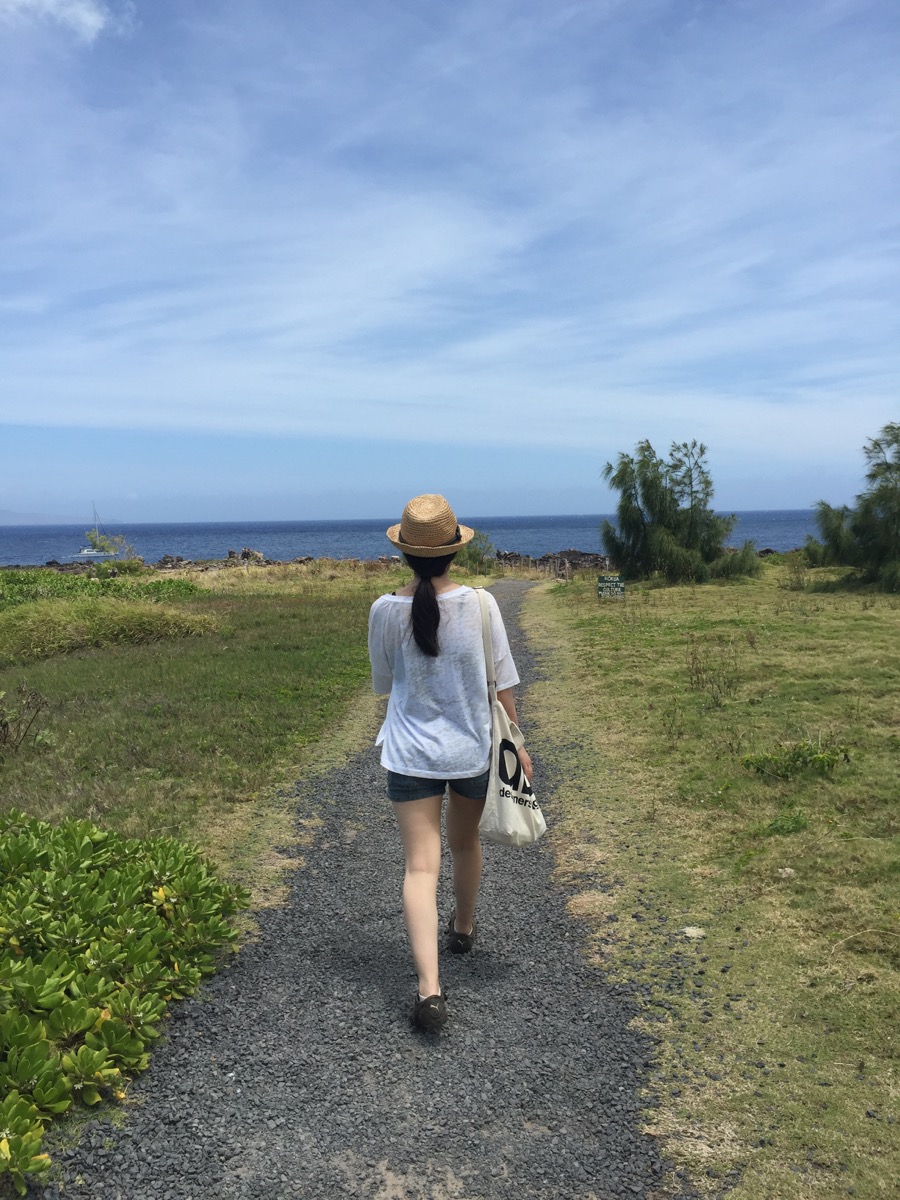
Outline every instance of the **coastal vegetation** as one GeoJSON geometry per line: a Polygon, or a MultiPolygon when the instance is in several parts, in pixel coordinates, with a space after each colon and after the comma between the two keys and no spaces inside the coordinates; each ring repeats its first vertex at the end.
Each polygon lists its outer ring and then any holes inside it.
{"type": "Polygon", "coordinates": [[[867,488],[856,497],[856,507],[842,506],[835,507],[822,500],[816,505],[816,518],[822,540],[807,538],[805,556],[813,565],[838,564],[854,568],[846,582],[875,583],[888,592],[900,592],[900,423],[887,423],[877,436],[868,441],[863,451],[868,465],[866,473],[867,488]]]}
{"type": "Polygon", "coordinates": [[[476,529],[473,538],[457,552],[454,562],[457,570],[461,567],[471,572],[489,574],[493,572],[496,566],[496,549],[485,532],[476,529]]]}
{"type": "Polygon", "coordinates": [[[616,526],[606,519],[600,528],[604,548],[620,572],[630,579],[647,579],[657,575],[670,583],[749,576],[759,573],[759,561],[752,543],[746,543],[737,553],[726,550],[724,543],[736,524],[736,516],[718,516],[712,508],[713,485],[706,461],[707,447],[696,441],[672,444],[667,461],[658,455],[647,439],[637,444],[634,455],[620,453],[616,464],[606,463],[602,475],[619,494],[616,526]]]}
{"type": "Polygon", "coordinates": [[[624,600],[599,600],[591,577],[531,592],[523,618],[546,675],[527,696],[537,762],[542,743],[571,747],[566,771],[546,808],[560,875],[582,928],[586,952],[600,968],[633,989],[644,1011],[639,1021],[656,1045],[656,1068],[647,1097],[647,1125],[698,1189],[743,1200],[890,1193],[897,1179],[897,1015],[900,998],[900,826],[896,803],[900,691],[895,659],[900,601],[874,589],[852,593],[816,591],[835,579],[835,570],[811,570],[774,555],[759,578],[709,587],[628,585],[624,600]]]}
{"type": "Polygon", "coordinates": [[[290,801],[278,790],[328,757],[318,742],[327,731],[330,746],[358,734],[346,717],[353,698],[370,739],[376,701],[369,693],[364,623],[373,597],[396,586],[405,571],[321,562],[296,567],[236,569],[167,577],[148,571],[106,578],[38,570],[0,572],[0,1125],[0,1172],[22,1193],[28,1175],[43,1176],[50,1166],[41,1144],[47,1123],[102,1099],[124,1099],[128,1077],[145,1067],[169,1000],[189,994],[235,935],[234,918],[252,894],[254,905],[270,902],[291,859],[275,847],[299,847],[290,801]]]}
{"type": "Polygon", "coordinates": [[[105,1098],[123,1098],[128,1076],[147,1068],[151,1044],[158,1038],[168,1002],[192,994],[215,965],[217,952],[237,937],[230,919],[248,901],[243,889],[219,882],[198,852],[171,838],[126,839],[86,821],[68,819],[55,827],[12,810],[0,817],[0,1143],[0,1178],[6,1176],[20,1194],[25,1194],[27,1177],[45,1177],[51,1160],[42,1149],[45,1126],[76,1104],[93,1106],[105,1098]]]}
{"type": "MultiPolygon", "coordinates": [[[[813,569],[798,555],[771,557],[759,576],[706,586],[629,583],[623,600],[599,600],[593,574],[532,590],[523,609],[526,627],[545,669],[523,708],[537,745],[576,747],[546,804],[556,861],[592,961],[632,988],[656,1047],[646,1121],[700,1190],[733,1186],[737,1200],[841,1194],[852,1185],[859,1197],[887,1194],[894,1178],[895,1023],[900,987],[896,790],[898,683],[893,667],[900,600],[872,587],[851,592],[823,591],[841,574],[837,568],[813,569]]],[[[409,577],[397,564],[315,562],[95,578],[42,571],[0,572],[0,805],[22,850],[79,835],[85,869],[97,880],[104,837],[184,849],[204,879],[226,881],[221,917],[233,926],[246,887],[255,906],[276,900],[285,866],[300,863],[315,838],[314,817],[297,824],[291,785],[370,743],[381,703],[370,691],[364,631],[370,602],[409,577]],[[76,628],[84,604],[101,613],[116,636],[63,639],[59,628],[76,628]],[[128,605],[141,614],[129,641],[121,615],[128,605]]],[[[3,952],[14,966],[36,956],[18,952],[38,926],[16,924],[39,865],[3,867],[3,952]]],[[[55,1006],[29,1008],[0,986],[0,1027],[11,1009],[44,1027],[39,1054],[52,1065],[69,1053],[47,1032],[55,1006]]],[[[11,1080],[7,1127],[27,1131],[50,1117],[11,1080]]],[[[101,1064],[96,1092],[115,1098],[152,1041],[131,1062],[101,1064]]],[[[43,1170],[40,1145],[23,1140],[15,1170],[43,1170]]],[[[74,1097],[58,1079],[37,1098],[63,1104],[74,1097]]],[[[145,915],[162,914],[172,897],[150,891],[145,915]]],[[[155,1032],[160,1021],[149,1007],[141,1019],[155,1032]]]]}

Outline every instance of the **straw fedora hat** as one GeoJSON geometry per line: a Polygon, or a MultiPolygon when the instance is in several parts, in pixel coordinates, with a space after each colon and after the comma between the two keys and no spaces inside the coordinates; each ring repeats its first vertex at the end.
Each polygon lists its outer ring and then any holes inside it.
{"type": "Polygon", "coordinates": [[[445,497],[435,494],[424,494],[411,499],[404,508],[401,521],[387,529],[387,537],[400,551],[419,557],[436,557],[454,553],[473,538],[475,530],[458,522],[445,497]]]}

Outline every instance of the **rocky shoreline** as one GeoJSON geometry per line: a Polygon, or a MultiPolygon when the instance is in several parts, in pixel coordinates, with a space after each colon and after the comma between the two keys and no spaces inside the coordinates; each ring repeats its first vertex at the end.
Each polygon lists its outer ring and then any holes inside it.
{"type": "MultiPolygon", "coordinates": [[[[386,567],[402,564],[401,556],[380,556],[374,560],[317,558],[309,555],[286,560],[268,558],[261,551],[245,546],[239,551],[230,549],[225,558],[209,560],[192,560],[179,555],[165,554],[156,563],[144,563],[143,559],[129,560],[159,571],[169,571],[193,568],[202,571],[236,568],[265,567],[307,564],[316,561],[355,564],[365,563],[386,567]]],[[[554,552],[549,552],[537,558],[514,551],[497,550],[494,561],[500,566],[565,575],[577,570],[595,570],[601,572],[615,571],[608,555],[569,548],[554,552]]],[[[91,574],[100,559],[66,561],[50,560],[43,564],[14,564],[0,565],[0,570],[50,570],[67,574],[91,574]]],[[[756,551],[761,559],[779,553],[771,548],[764,548],[756,551]]],[[[116,559],[107,559],[102,562],[111,568],[110,574],[116,573],[116,559]]]]}
{"type": "MultiPolygon", "coordinates": [[[[142,559],[131,560],[156,570],[167,571],[195,568],[199,570],[215,570],[239,567],[301,565],[316,561],[335,561],[354,565],[364,561],[386,567],[402,564],[401,556],[380,556],[375,560],[345,559],[332,560],[324,557],[318,560],[313,556],[302,556],[287,560],[267,558],[261,551],[245,546],[239,551],[230,549],[225,558],[210,560],[192,560],[179,555],[166,554],[154,563],[144,563],[142,559]]],[[[603,571],[611,569],[606,555],[569,548],[535,558],[512,551],[496,551],[496,562],[502,566],[550,571],[559,570],[597,569],[603,571]]],[[[101,560],[89,559],[63,562],[52,559],[43,564],[11,564],[0,566],[0,570],[50,570],[67,574],[90,574],[101,560]]],[[[114,573],[117,564],[115,558],[101,561],[114,573]]]]}

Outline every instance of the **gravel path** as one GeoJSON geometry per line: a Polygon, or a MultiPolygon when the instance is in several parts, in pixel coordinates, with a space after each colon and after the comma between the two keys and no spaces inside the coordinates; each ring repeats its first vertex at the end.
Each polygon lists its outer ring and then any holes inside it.
{"type": "MultiPolygon", "coordinates": [[[[127,1200],[285,1200],[350,1196],[386,1200],[481,1200],[496,1197],[617,1200],[655,1196],[664,1170],[654,1140],[640,1133],[639,1086],[648,1073],[650,1046],[627,1025],[635,1010],[625,994],[580,960],[580,926],[566,911],[564,894],[551,881],[550,841],[522,851],[487,846],[478,942],[472,956],[443,956],[441,973],[449,993],[450,1025],[438,1040],[414,1031],[407,1018],[414,982],[400,911],[401,852],[374,747],[316,785],[315,795],[303,782],[295,789],[304,812],[313,803],[325,822],[306,867],[295,874],[286,907],[261,913],[261,935],[205,986],[198,998],[177,1005],[148,1072],[133,1085],[124,1128],[93,1121],[79,1147],[54,1153],[62,1178],[31,1195],[127,1200]]],[[[537,668],[518,628],[517,614],[526,583],[501,580],[493,589],[503,612],[525,689],[537,668]]],[[[552,824],[553,798],[546,785],[560,768],[551,748],[539,747],[538,788],[552,824]]],[[[446,862],[441,885],[441,913],[448,913],[452,898],[446,862]]],[[[519,708],[527,728],[527,696],[519,708]]]]}

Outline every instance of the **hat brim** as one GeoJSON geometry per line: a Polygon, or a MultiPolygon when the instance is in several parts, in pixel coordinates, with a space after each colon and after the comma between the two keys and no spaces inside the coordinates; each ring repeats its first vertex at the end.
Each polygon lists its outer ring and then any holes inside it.
{"type": "Polygon", "coordinates": [[[397,523],[389,528],[386,532],[387,539],[398,549],[404,553],[423,558],[438,557],[454,554],[464,545],[471,541],[475,534],[475,530],[470,527],[460,524],[459,529],[460,536],[459,540],[447,545],[437,546],[413,546],[402,541],[400,537],[401,524],[397,523]]]}

